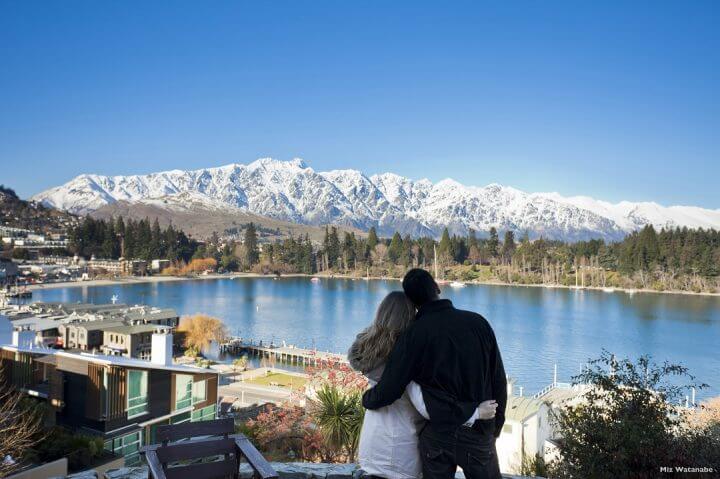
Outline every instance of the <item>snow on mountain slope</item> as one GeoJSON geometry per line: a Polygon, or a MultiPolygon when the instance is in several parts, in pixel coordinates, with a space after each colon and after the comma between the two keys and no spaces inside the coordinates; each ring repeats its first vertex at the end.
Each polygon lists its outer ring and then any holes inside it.
{"type": "Polygon", "coordinates": [[[369,176],[355,170],[339,170],[316,172],[301,160],[281,161],[264,157],[247,165],[235,164],[191,171],[175,170],[144,175],[118,176],[81,175],[65,184],[35,195],[33,199],[63,210],[84,214],[119,201],[152,203],[164,207],[206,210],[210,208],[227,208],[280,220],[311,225],[332,223],[365,229],[375,225],[381,234],[390,234],[396,230],[410,235],[438,235],[446,225],[452,232],[464,234],[471,228],[484,233],[492,226],[500,230],[528,231],[531,236],[570,240],[593,238],[618,239],[648,223],[657,226],[720,227],[720,211],[684,206],[663,207],[655,203],[609,203],[586,197],[563,197],[556,193],[528,193],[495,184],[479,187],[466,186],[448,178],[435,184],[425,179],[416,181],[391,173],[369,176]]]}
{"type": "Polygon", "coordinates": [[[538,193],[532,196],[550,199],[557,202],[575,206],[590,211],[614,221],[625,231],[631,231],[639,229],[645,225],[651,224],[658,228],[667,227],[712,228],[718,229],[720,225],[720,210],[713,210],[690,206],[675,206],[665,207],[654,202],[633,202],[623,201],[615,204],[583,196],[563,197],[557,193],[538,193]]]}

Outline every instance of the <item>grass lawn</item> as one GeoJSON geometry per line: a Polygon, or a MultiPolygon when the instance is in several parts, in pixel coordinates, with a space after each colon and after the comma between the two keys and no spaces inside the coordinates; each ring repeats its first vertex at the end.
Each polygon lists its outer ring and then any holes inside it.
{"type": "Polygon", "coordinates": [[[266,386],[276,386],[295,389],[303,389],[307,381],[306,378],[299,377],[281,373],[271,373],[271,374],[245,381],[246,383],[255,384],[266,386]]]}

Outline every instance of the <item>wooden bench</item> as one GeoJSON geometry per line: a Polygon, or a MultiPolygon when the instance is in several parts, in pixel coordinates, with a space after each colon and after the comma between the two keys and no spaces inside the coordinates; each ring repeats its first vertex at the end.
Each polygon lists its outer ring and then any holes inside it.
{"type": "Polygon", "coordinates": [[[228,418],[215,420],[195,422],[172,425],[158,426],[156,436],[160,443],[143,447],[140,452],[145,455],[150,479],[172,479],[181,478],[204,479],[238,478],[241,459],[245,458],[253,470],[253,479],[273,479],[278,478],[277,474],[265,459],[243,434],[234,434],[234,419],[228,418]],[[202,462],[203,457],[209,459],[217,456],[216,460],[202,462]],[[186,439],[181,442],[172,442],[186,439]]]}

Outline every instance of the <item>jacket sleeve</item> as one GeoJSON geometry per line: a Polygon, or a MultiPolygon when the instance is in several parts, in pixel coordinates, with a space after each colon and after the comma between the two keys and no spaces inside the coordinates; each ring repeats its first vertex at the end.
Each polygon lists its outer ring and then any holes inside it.
{"type": "Polygon", "coordinates": [[[391,404],[402,396],[405,389],[421,366],[424,345],[412,327],[398,339],[389,357],[379,382],[373,387],[364,393],[362,403],[366,409],[377,409],[391,404]]]}
{"type": "Polygon", "coordinates": [[[491,371],[492,376],[493,398],[497,401],[498,405],[495,418],[495,437],[499,437],[505,421],[505,414],[507,402],[507,379],[501,355],[494,333],[491,328],[491,334],[493,350],[491,357],[493,363],[491,371]]]}

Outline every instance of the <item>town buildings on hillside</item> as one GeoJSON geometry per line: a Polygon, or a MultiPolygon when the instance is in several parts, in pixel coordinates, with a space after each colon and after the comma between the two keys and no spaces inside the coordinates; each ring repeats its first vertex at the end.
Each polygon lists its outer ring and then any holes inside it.
{"type": "Polygon", "coordinates": [[[43,233],[37,232],[30,230],[5,226],[0,226],[0,240],[2,241],[3,247],[23,249],[31,249],[35,250],[44,249],[66,249],[69,243],[66,233],[62,231],[43,233]]]}

